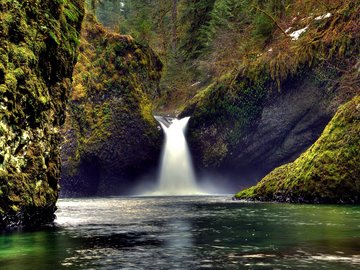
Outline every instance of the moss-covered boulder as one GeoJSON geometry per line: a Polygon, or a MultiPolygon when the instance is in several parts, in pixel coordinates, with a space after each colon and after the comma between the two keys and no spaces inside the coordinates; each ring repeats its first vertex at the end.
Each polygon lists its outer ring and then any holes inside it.
{"type": "Polygon", "coordinates": [[[248,199],[266,201],[297,202],[314,203],[360,203],[360,96],[356,96],[351,101],[340,107],[335,116],[326,127],[319,139],[305,152],[297,159],[293,162],[277,168],[270,173],[265,177],[254,187],[241,191],[234,196],[239,199],[248,199]]]}
{"type": "Polygon", "coordinates": [[[29,0],[25,1],[5,0],[0,2],[0,166],[0,229],[10,226],[34,226],[52,221],[54,217],[55,205],[58,195],[58,180],[60,176],[60,153],[59,149],[60,135],[60,126],[64,123],[66,102],[70,85],[73,68],[76,61],[80,27],[83,15],[83,0],[67,0],[47,1],[29,0]]]}
{"type": "Polygon", "coordinates": [[[113,33],[107,30],[95,20],[94,16],[90,14],[85,17],[83,25],[79,59],[74,71],[73,89],[67,112],[68,116],[63,131],[65,137],[62,149],[63,171],[61,181],[61,191],[64,196],[113,195],[126,193],[134,184],[135,179],[146,170],[157,166],[161,144],[160,138],[161,134],[152,115],[152,103],[159,93],[158,85],[162,65],[151,49],[137,43],[131,37],[113,33]]]}

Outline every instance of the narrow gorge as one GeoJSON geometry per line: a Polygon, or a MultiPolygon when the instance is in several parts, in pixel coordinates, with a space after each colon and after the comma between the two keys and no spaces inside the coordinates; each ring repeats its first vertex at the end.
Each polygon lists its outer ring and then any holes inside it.
{"type": "Polygon", "coordinates": [[[8,270],[44,269],[154,269],[308,269],[353,270],[360,266],[360,57],[360,0],[153,0],[0,0],[0,268],[8,270]]]}

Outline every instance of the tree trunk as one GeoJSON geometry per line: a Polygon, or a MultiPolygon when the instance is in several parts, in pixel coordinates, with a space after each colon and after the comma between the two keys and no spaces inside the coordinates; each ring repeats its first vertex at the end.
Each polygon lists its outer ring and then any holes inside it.
{"type": "Polygon", "coordinates": [[[177,46],[177,2],[178,2],[177,0],[173,0],[172,15],[172,52],[175,54],[177,46]]]}
{"type": "Polygon", "coordinates": [[[281,0],[281,10],[280,17],[282,20],[285,16],[286,11],[286,7],[285,0],[281,0]]]}
{"type": "Polygon", "coordinates": [[[96,0],[91,0],[91,10],[94,11],[95,11],[96,5],[96,0]]]}

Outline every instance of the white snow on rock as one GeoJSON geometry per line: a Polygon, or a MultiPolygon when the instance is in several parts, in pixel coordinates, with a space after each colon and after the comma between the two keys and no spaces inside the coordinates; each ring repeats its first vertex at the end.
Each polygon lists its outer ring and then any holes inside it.
{"type": "Polygon", "coordinates": [[[308,26],[307,26],[303,28],[295,31],[290,34],[290,37],[292,37],[292,40],[298,40],[299,36],[307,30],[308,26]]]}
{"type": "Polygon", "coordinates": [[[190,86],[193,87],[198,85],[202,82],[199,81],[194,83],[190,86]]]}
{"type": "Polygon", "coordinates": [[[333,15],[331,13],[327,13],[325,14],[324,14],[320,16],[313,18],[316,20],[320,20],[331,17],[333,15]]]}

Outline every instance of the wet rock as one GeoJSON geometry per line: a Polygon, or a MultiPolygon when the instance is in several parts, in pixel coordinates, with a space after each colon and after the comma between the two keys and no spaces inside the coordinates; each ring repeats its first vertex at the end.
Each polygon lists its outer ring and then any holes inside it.
{"type": "Polygon", "coordinates": [[[235,182],[248,186],[260,179],[277,166],[293,161],[313,143],[314,143],[335,113],[337,107],[345,101],[350,99],[357,91],[349,93],[339,88],[336,82],[342,80],[341,74],[334,75],[334,70],[327,69],[328,76],[332,75],[335,80],[325,79],[319,83],[317,79],[324,69],[321,65],[313,69],[287,79],[284,83],[280,92],[274,89],[271,79],[256,83],[240,76],[233,80],[231,88],[226,80],[211,86],[198,97],[195,97],[180,116],[191,115],[188,133],[190,147],[193,152],[193,158],[199,172],[208,171],[216,173],[226,174],[235,182]]]}

